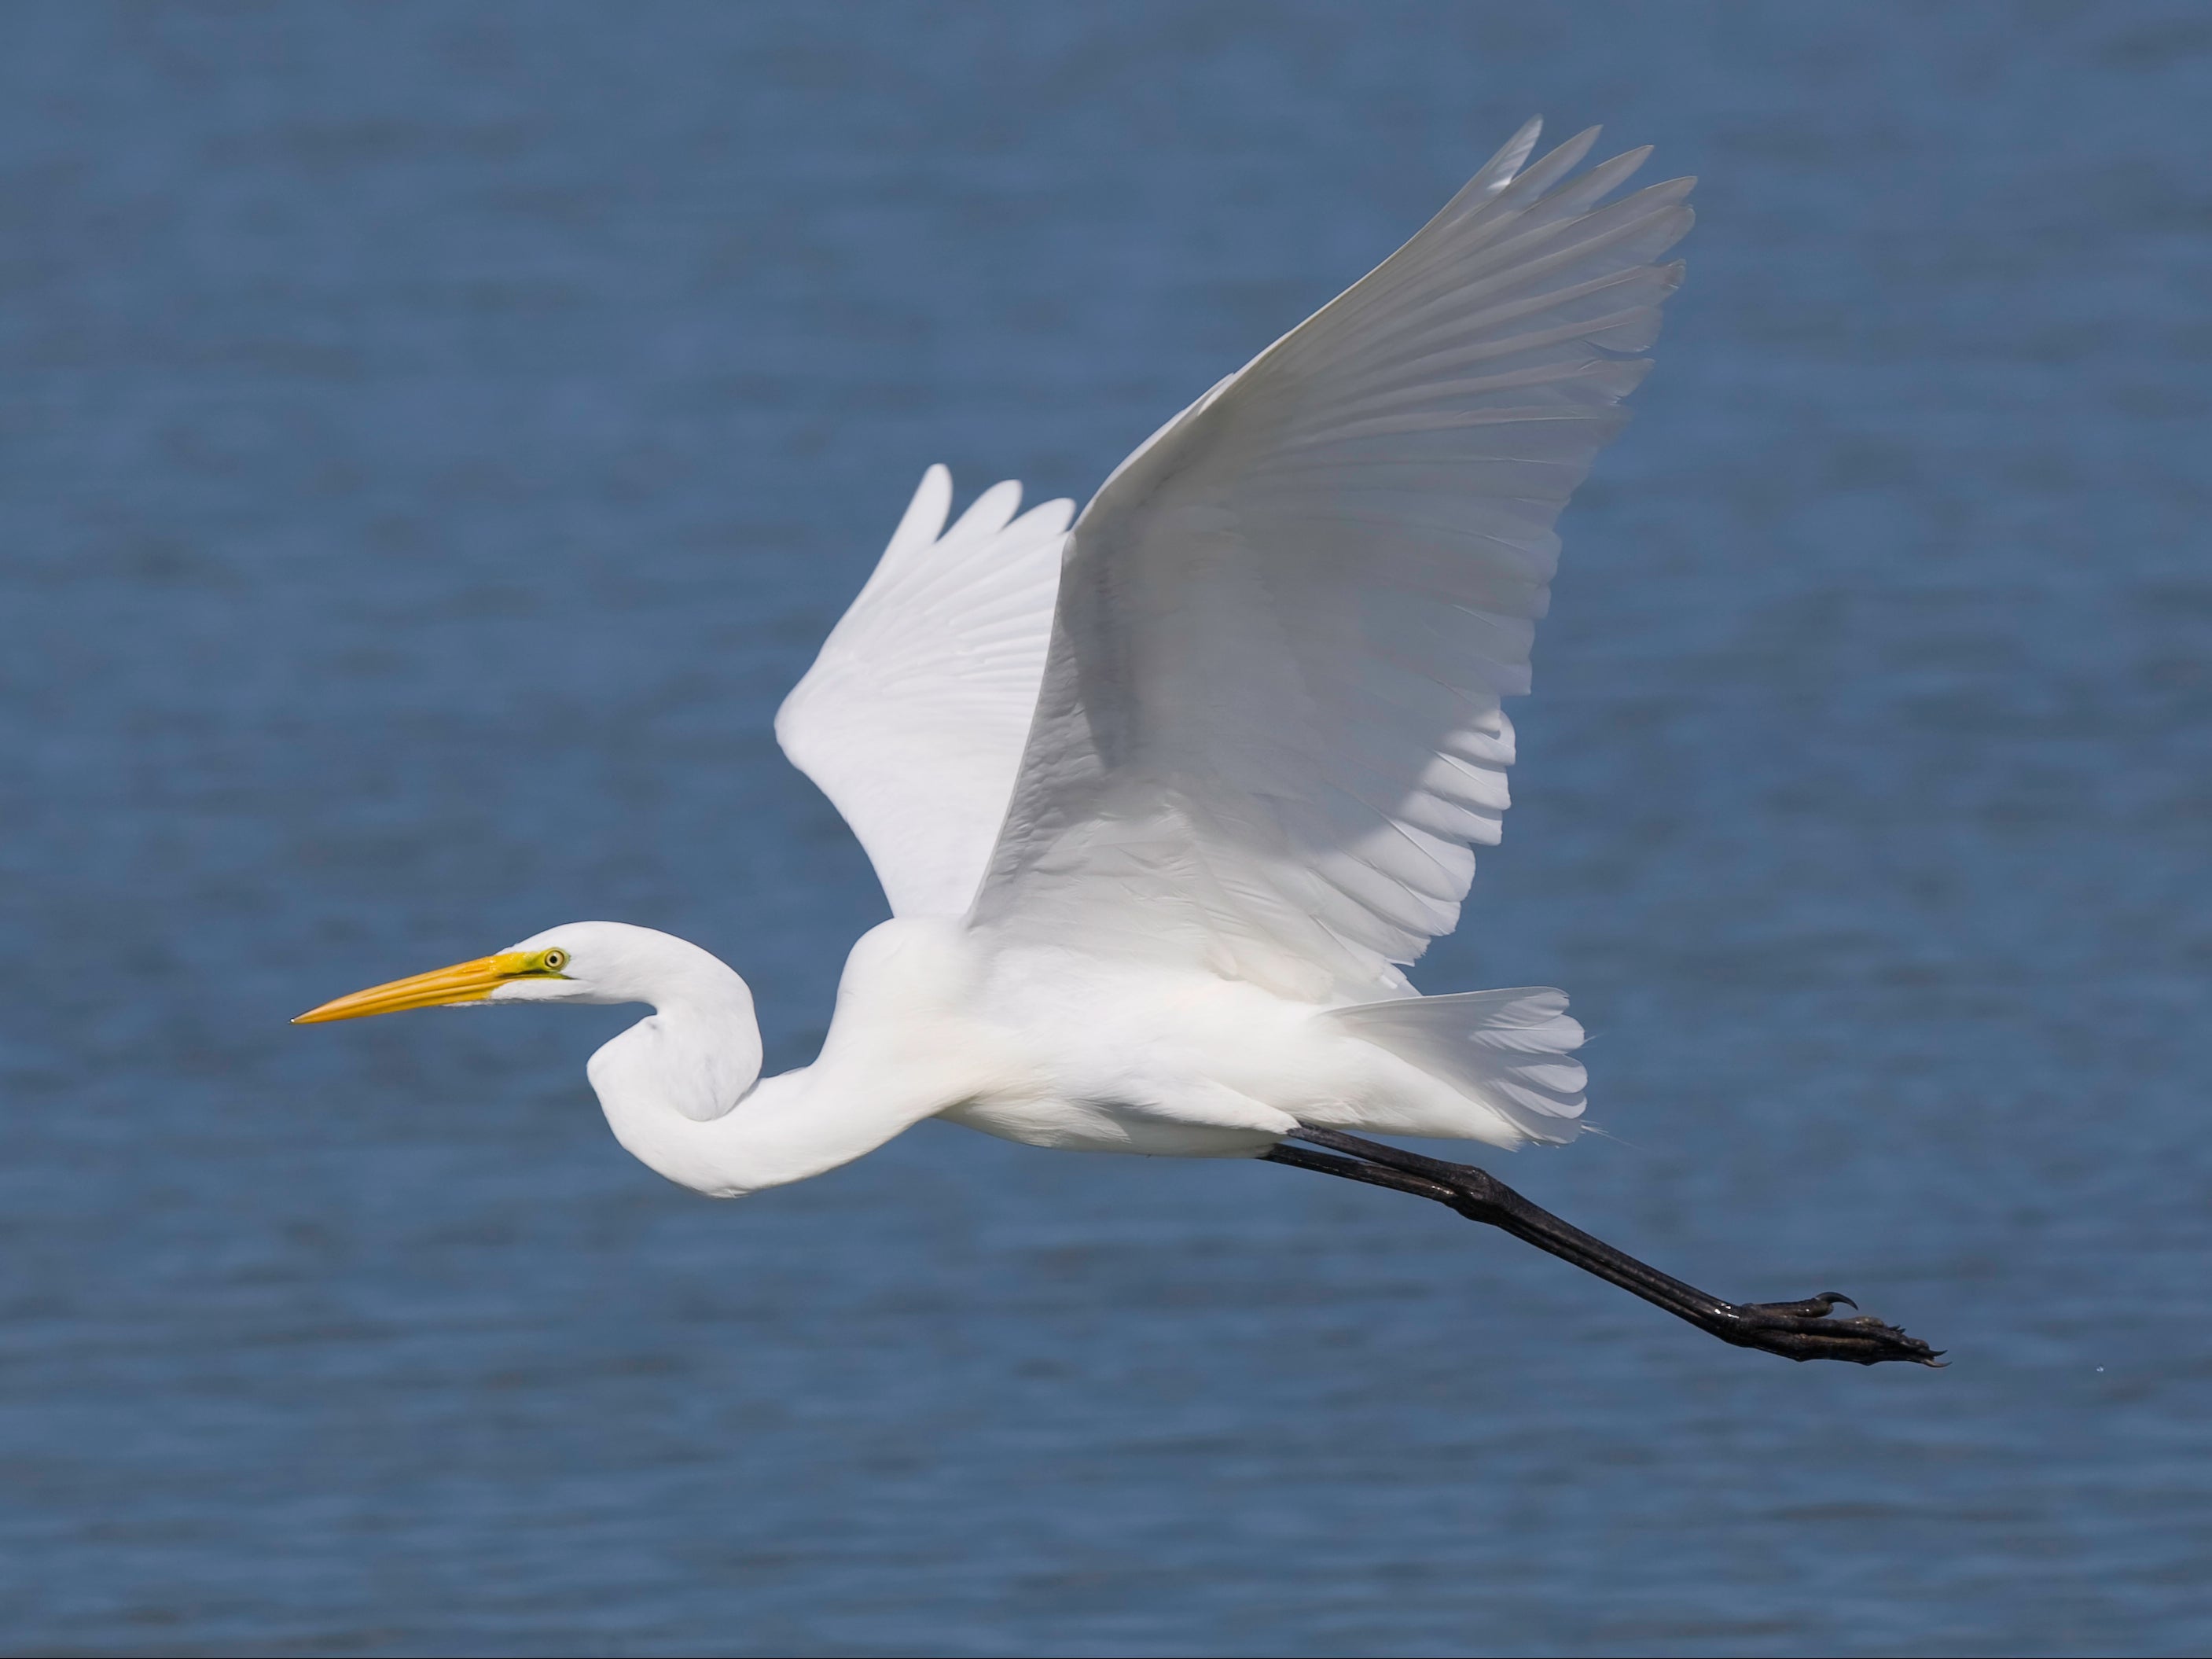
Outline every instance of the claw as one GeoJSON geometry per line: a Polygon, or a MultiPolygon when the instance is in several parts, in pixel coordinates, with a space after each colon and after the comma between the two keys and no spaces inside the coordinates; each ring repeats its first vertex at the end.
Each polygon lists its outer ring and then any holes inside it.
{"type": "Polygon", "coordinates": [[[1857,1308],[1851,1299],[1838,1293],[1826,1292],[1799,1302],[1739,1305],[1727,1328],[1714,1331],[1725,1340],[1800,1361],[1819,1358],[1841,1359],[1868,1365],[1888,1361],[1908,1361],[1940,1367],[1941,1353],[1899,1329],[1864,1314],[1849,1318],[1830,1318],[1832,1309],[1838,1304],[1857,1308]]]}

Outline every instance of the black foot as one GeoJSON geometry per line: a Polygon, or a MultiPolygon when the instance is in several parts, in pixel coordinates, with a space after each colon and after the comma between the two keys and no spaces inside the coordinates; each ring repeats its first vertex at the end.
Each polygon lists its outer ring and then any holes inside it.
{"type": "Polygon", "coordinates": [[[1832,1292],[1795,1303],[1733,1304],[1658,1271],[1547,1212],[1480,1169],[1446,1162],[1334,1130],[1308,1127],[1291,1138],[1308,1146],[1279,1145],[1266,1155],[1270,1160],[1407,1192],[1444,1204],[1468,1219],[1492,1225],[1606,1280],[1729,1343],[1797,1360],[1828,1359],[1869,1364],[1896,1360],[1939,1366],[1942,1351],[1869,1316],[1831,1318],[1835,1305],[1857,1306],[1848,1297],[1832,1292]]]}
{"type": "Polygon", "coordinates": [[[1729,1305],[1706,1328],[1724,1340],[1796,1360],[1833,1359],[1871,1365],[1886,1361],[1909,1361],[1941,1368],[1941,1352],[1896,1328],[1865,1315],[1840,1320],[1828,1316],[1838,1303],[1856,1310],[1857,1304],[1838,1293],[1827,1292],[1801,1302],[1729,1305]]]}

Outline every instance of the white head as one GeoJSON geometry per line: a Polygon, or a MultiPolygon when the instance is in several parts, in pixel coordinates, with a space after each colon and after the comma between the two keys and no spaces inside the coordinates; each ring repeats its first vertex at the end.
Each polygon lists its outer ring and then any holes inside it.
{"type": "Polygon", "coordinates": [[[745,992],[738,976],[708,952],[672,935],[623,923],[586,921],[547,929],[498,953],[352,993],[297,1017],[294,1023],[319,1023],[429,1006],[523,1002],[601,1004],[647,1003],[661,1008],[686,1004],[714,1008],[745,992]]]}

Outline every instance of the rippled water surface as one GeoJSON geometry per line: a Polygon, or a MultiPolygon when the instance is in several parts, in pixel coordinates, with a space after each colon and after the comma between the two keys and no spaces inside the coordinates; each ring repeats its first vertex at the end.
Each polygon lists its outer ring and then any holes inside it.
{"type": "Polygon", "coordinates": [[[2212,1182],[2203,1007],[2211,952],[2212,574],[2204,547],[2212,332],[2212,16],[2200,8],[510,7],[113,7],[69,1],[0,16],[0,749],[6,930],[0,960],[0,1642],[18,1651],[1262,1654],[2189,1653],[2212,1641],[2212,1182]],[[1591,1028],[1596,1139],[1504,1170],[1541,1201],[1691,1279],[1745,1297],[1840,1288],[1954,1351],[1949,1371],[1797,1367],[1727,1349],[1553,1261],[1426,1206],[1271,1166],[1086,1160],[929,1126],[822,1181],[720,1206],[662,1184],[611,1143],[581,1073],[623,1011],[422,1017],[295,1031],[285,1018],[325,996],[598,915],[684,932],[752,978],[776,1064],[810,1057],[847,943],[882,910],[857,848],[770,739],[769,714],[860,579],[926,463],[1079,496],[1161,418],[1394,246],[1531,110],[1703,175],[1690,271],[1632,426],[1573,507],[1507,836],[1424,985],[1561,983],[1591,1028]]]}

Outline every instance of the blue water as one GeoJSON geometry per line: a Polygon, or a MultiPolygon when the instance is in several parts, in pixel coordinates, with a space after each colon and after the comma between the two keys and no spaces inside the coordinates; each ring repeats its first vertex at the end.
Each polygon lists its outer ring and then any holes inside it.
{"type": "Polygon", "coordinates": [[[2212,957],[2211,177],[2212,15],[2201,8],[764,7],[111,7],[70,0],[0,15],[0,1643],[18,1652],[2184,1654],[2212,1644],[2212,1061],[2203,1012],[2212,957]],[[850,1170],[733,1206],[690,1197],[630,1162],[599,1121],[581,1062],[631,1012],[536,1011],[288,1029],[302,1006],[583,916],[629,918],[697,938],[752,978],[776,1065],[810,1057],[847,944],[883,909],[857,848],[771,743],[769,714],[867,568],[925,464],[1081,496],[1162,417],[1389,250],[1531,111],[1703,175],[1689,270],[1633,424],[1573,507],[1507,835],[1424,985],[1563,984],[1591,1030],[1595,1138],[1501,1172],[1580,1224],[1723,1294],[1844,1291],[1954,1352],[1950,1370],[1796,1366],[1728,1349],[1547,1258],[1427,1206],[1275,1167],[1074,1158],[927,1125],[850,1170]]]}

